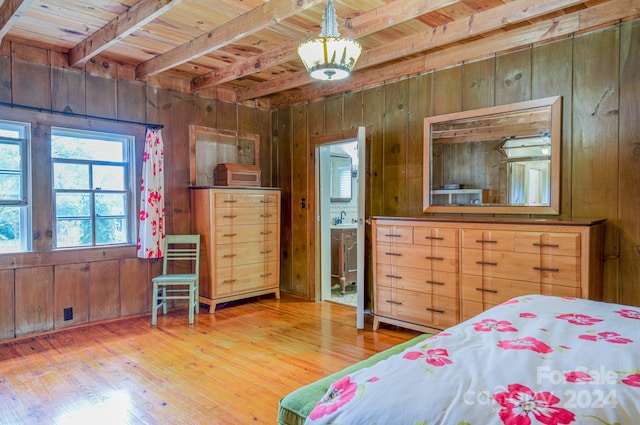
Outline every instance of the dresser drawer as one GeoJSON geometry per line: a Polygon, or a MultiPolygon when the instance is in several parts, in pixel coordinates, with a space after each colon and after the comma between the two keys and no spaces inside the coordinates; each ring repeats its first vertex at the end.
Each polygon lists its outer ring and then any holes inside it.
{"type": "Polygon", "coordinates": [[[377,264],[376,269],[376,285],[390,287],[394,289],[410,290],[411,291],[450,297],[458,297],[458,277],[457,273],[444,272],[435,270],[427,270],[383,264],[377,264]]]}
{"type": "Polygon", "coordinates": [[[447,247],[458,247],[458,230],[456,229],[429,227],[424,227],[416,226],[413,230],[413,238],[414,244],[421,245],[429,245],[447,247]]]}
{"type": "Polygon", "coordinates": [[[413,244],[413,227],[409,226],[378,226],[376,232],[377,243],[386,243],[409,244],[413,244]]]}
{"type": "Polygon", "coordinates": [[[497,251],[474,249],[462,249],[462,274],[513,279],[538,282],[540,278],[540,272],[533,269],[540,264],[539,255],[533,254],[497,251]]]}
{"type": "Polygon", "coordinates": [[[523,232],[517,232],[515,235],[515,250],[519,252],[539,253],[545,255],[558,255],[580,257],[580,235],[568,233],[545,233],[523,232]]]}
{"type": "Polygon", "coordinates": [[[248,192],[244,193],[232,192],[226,193],[220,192],[222,193],[215,193],[215,199],[214,204],[215,208],[258,207],[262,208],[269,205],[278,206],[278,195],[274,194],[261,194],[248,192]]]}
{"type": "Polygon", "coordinates": [[[468,229],[462,229],[461,240],[462,248],[491,250],[506,251],[514,251],[515,247],[515,237],[514,232],[494,230],[468,229]]]}
{"type": "Polygon", "coordinates": [[[514,297],[532,294],[537,294],[541,292],[541,286],[539,283],[515,280],[478,276],[462,274],[461,279],[461,289],[462,299],[467,300],[486,303],[493,305],[497,305],[514,297]]]}
{"type": "Polygon", "coordinates": [[[234,226],[216,226],[215,231],[215,241],[216,245],[220,245],[244,242],[254,242],[272,240],[277,240],[279,236],[279,226],[275,223],[269,223],[267,224],[244,225],[234,226]]]}
{"type": "Polygon", "coordinates": [[[442,247],[434,247],[417,245],[397,245],[378,243],[376,249],[376,262],[380,264],[388,264],[415,268],[453,272],[458,272],[458,252],[457,248],[442,247]]]}
{"type": "Polygon", "coordinates": [[[217,211],[214,224],[217,226],[226,226],[250,224],[263,223],[278,223],[278,209],[274,206],[270,207],[262,208],[251,208],[249,207],[233,208],[226,209],[222,211],[217,211]]]}
{"type": "Polygon", "coordinates": [[[246,265],[239,267],[217,268],[215,271],[216,276],[215,285],[215,296],[221,296],[245,292],[262,289],[274,285],[278,278],[277,274],[278,262],[270,262],[265,264],[258,264],[260,263],[246,265]]]}
{"type": "Polygon", "coordinates": [[[215,253],[214,264],[215,268],[230,267],[255,263],[261,263],[267,261],[274,261],[279,258],[278,245],[278,241],[274,240],[263,242],[246,242],[231,244],[225,244],[220,246],[215,253]]]}
{"type": "Polygon", "coordinates": [[[376,290],[376,307],[375,314],[422,325],[434,327],[441,329],[451,326],[457,323],[459,314],[457,299],[446,297],[431,296],[416,292],[401,290],[396,290],[386,287],[378,287],[376,290]]]}

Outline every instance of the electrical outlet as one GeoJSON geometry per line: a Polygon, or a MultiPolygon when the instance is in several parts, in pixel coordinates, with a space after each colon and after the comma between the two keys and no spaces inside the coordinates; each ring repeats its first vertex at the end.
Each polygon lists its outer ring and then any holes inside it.
{"type": "Polygon", "coordinates": [[[69,308],[64,308],[64,321],[72,320],[73,318],[73,308],[71,307],[67,307],[69,308]]]}

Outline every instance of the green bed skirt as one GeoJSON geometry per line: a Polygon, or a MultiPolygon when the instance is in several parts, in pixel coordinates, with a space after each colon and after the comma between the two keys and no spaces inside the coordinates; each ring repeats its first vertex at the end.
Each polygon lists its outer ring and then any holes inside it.
{"type": "Polygon", "coordinates": [[[317,404],[328,389],[331,384],[346,375],[374,364],[404,350],[406,348],[433,335],[427,334],[423,334],[405,342],[378,353],[366,359],[328,376],[296,390],[290,393],[281,399],[279,403],[278,420],[278,425],[303,425],[307,416],[317,404]]]}

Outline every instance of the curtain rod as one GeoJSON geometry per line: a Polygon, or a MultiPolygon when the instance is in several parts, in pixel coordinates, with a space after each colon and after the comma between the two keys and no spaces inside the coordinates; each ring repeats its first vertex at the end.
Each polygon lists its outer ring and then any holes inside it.
{"type": "Polygon", "coordinates": [[[23,109],[47,113],[89,119],[103,120],[117,123],[139,125],[143,125],[150,129],[161,129],[165,127],[161,124],[158,124],[141,122],[117,119],[77,113],[64,111],[55,111],[57,110],[43,108],[6,102],[0,102],[0,106],[5,106],[13,108],[23,109]]]}

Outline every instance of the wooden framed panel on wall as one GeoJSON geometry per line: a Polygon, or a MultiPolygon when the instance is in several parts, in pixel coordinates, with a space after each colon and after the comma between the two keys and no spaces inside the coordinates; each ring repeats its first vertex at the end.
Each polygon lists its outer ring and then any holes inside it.
{"type": "Polygon", "coordinates": [[[258,134],[240,133],[234,131],[214,129],[209,127],[191,125],[189,129],[190,145],[190,186],[214,186],[214,169],[218,164],[225,163],[260,166],[260,138],[258,134]]]}

